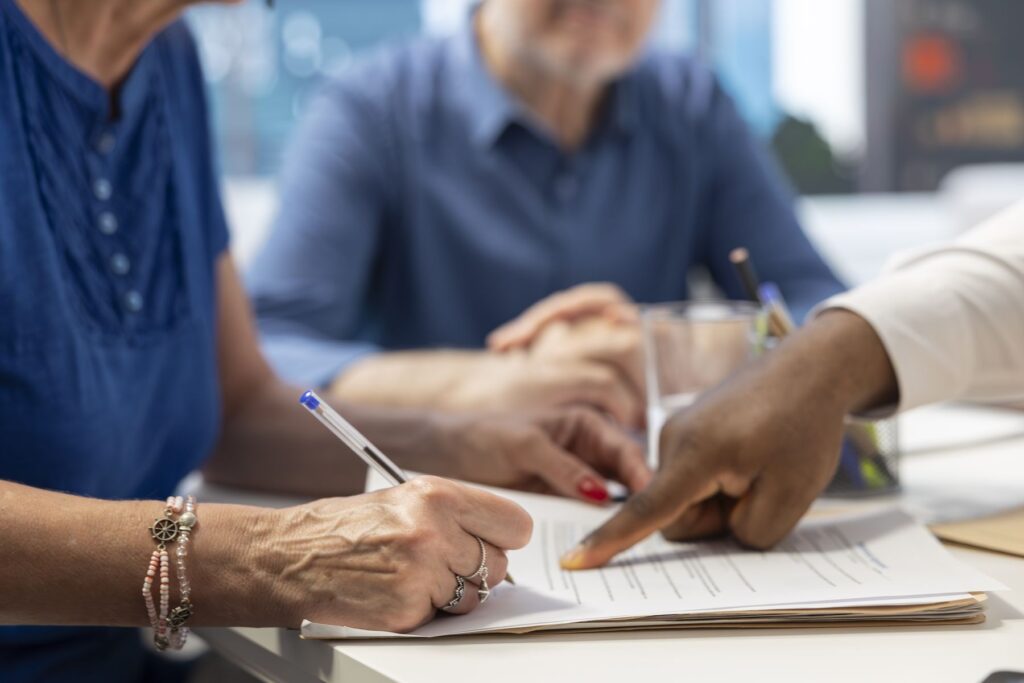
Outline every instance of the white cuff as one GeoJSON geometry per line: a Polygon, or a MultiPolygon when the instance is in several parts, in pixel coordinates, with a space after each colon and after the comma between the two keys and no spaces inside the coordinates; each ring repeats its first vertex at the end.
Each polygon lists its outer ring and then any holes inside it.
{"type": "Polygon", "coordinates": [[[965,333],[957,299],[944,295],[936,284],[927,282],[928,273],[911,271],[893,273],[879,281],[829,299],[818,306],[811,315],[816,316],[830,309],[846,309],[865,319],[878,335],[894,367],[899,387],[899,403],[896,409],[901,411],[957,397],[965,391],[970,382],[969,369],[962,361],[964,344],[970,344],[970,335],[965,333]]]}

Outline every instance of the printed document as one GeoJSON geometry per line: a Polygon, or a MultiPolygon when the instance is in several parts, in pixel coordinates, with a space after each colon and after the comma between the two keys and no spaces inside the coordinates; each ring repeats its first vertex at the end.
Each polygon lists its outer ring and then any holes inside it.
{"type": "MultiPolygon", "coordinates": [[[[618,557],[604,568],[572,573],[560,569],[557,559],[613,512],[569,500],[533,494],[494,490],[518,502],[534,517],[534,535],[528,547],[509,554],[509,568],[518,584],[496,586],[489,601],[465,617],[444,615],[412,634],[421,637],[562,628],[669,625],[673,623],[718,621],[793,620],[808,617],[833,620],[899,615],[904,619],[963,618],[980,614],[980,602],[973,594],[1003,588],[1000,584],[956,560],[924,527],[897,508],[808,517],[771,552],[745,550],[727,538],[685,544],[668,542],[656,534],[618,557]],[[920,606],[910,611],[892,608],[920,606]]],[[[322,638],[395,636],[306,622],[303,627],[304,636],[322,638]]]]}

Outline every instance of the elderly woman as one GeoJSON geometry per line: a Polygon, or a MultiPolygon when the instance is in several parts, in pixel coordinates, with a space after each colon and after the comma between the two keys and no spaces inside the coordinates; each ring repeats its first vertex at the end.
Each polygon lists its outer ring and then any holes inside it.
{"type": "MultiPolygon", "coordinates": [[[[532,523],[524,511],[503,499],[431,477],[380,493],[328,499],[281,511],[184,501],[171,496],[183,475],[202,465],[214,481],[313,495],[352,495],[360,490],[364,469],[296,405],[298,391],[278,383],[259,354],[248,308],[226,248],[228,237],[212,168],[200,69],[189,33],[175,18],[190,0],[0,0],[0,593],[0,634],[0,678],[7,682],[48,680],[103,681],[173,680],[173,673],[126,627],[152,625],[157,648],[180,646],[191,625],[297,626],[303,617],[373,629],[408,630],[433,617],[439,607],[461,614],[480,604],[480,590],[504,579],[506,550],[526,544],[532,523]]],[[[636,447],[591,413],[582,411],[501,420],[370,413],[347,407],[346,414],[404,466],[496,484],[544,489],[580,497],[606,474],[640,487],[648,477],[636,447]]]]}

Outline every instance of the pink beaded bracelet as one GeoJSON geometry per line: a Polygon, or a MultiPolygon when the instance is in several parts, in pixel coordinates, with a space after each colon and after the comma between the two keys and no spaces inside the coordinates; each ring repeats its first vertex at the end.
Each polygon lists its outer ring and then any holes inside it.
{"type": "Polygon", "coordinates": [[[194,497],[190,496],[186,500],[179,496],[172,496],[167,499],[163,516],[155,520],[149,531],[157,546],[151,556],[142,591],[147,614],[154,633],[154,643],[158,649],[181,649],[187,640],[189,630],[186,624],[194,611],[190,600],[191,588],[187,578],[186,567],[187,548],[190,536],[197,523],[194,497]],[[170,611],[170,559],[166,547],[176,541],[176,572],[182,601],[170,611]],[[159,572],[159,611],[153,597],[153,584],[159,572]]]}

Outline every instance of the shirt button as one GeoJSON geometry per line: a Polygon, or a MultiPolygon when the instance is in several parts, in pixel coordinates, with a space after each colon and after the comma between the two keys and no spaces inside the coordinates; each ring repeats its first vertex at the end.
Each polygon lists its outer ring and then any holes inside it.
{"type": "Polygon", "coordinates": [[[106,179],[100,178],[95,181],[93,187],[94,193],[97,199],[104,201],[108,200],[112,194],[112,187],[110,182],[106,179]]]}
{"type": "Polygon", "coordinates": [[[142,295],[137,290],[130,290],[125,294],[124,303],[126,310],[131,313],[137,313],[142,310],[144,303],[142,295]]]}
{"type": "Polygon", "coordinates": [[[111,257],[110,264],[111,269],[114,274],[121,276],[127,275],[129,272],[131,267],[131,263],[128,257],[122,253],[116,253],[111,257]]]}
{"type": "Polygon", "coordinates": [[[105,132],[98,137],[95,146],[97,152],[104,155],[111,152],[116,142],[115,136],[109,132],[105,132]]]}
{"type": "Polygon", "coordinates": [[[109,236],[115,234],[118,229],[118,221],[115,215],[110,212],[102,212],[99,217],[99,229],[102,234],[109,236]]]}

